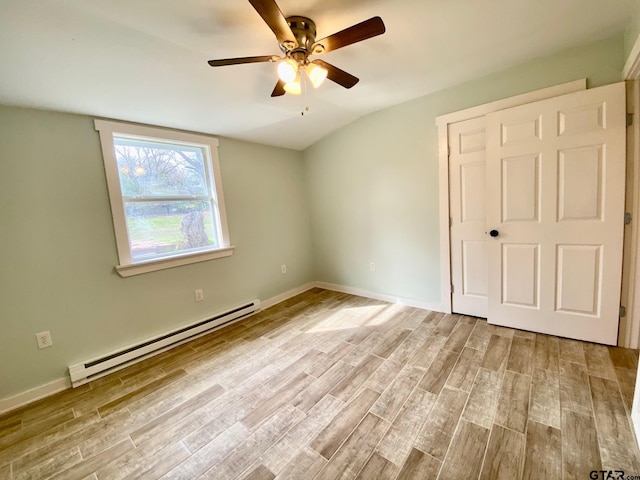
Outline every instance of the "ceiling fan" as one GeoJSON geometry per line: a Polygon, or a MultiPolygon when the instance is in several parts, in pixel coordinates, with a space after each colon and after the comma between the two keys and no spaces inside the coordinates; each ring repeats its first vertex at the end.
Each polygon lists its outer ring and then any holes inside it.
{"type": "Polygon", "coordinates": [[[381,17],[374,17],[340,31],[320,40],[316,40],[316,27],[314,22],[307,17],[297,16],[284,17],[275,0],[248,0],[274,33],[284,56],[270,55],[213,60],[207,61],[212,67],[261,62],[279,62],[278,69],[279,80],[270,96],[275,97],[283,95],[286,93],[300,94],[302,89],[303,75],[307,76],[313,86],[317,88],[326,78],[346,88],[350,88],[359,82],[358,78],[322,60],[310,60],[308,56],[323,54],[382,34],[386,31],[381,17]]]}

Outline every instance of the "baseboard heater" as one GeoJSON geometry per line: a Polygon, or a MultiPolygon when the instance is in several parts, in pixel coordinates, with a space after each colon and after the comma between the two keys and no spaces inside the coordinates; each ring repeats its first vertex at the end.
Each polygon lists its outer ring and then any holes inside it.
{"type": "Polygon", "coordinates": [[[244,318],[260,310],[260,300],[256,299],[249,303],[218,314],[213,317],[178,329],[106,355],[77,364],[69,366],[69,370],[72,386],[77,387],[142,360],[170,349],[211,332],[216,329],[244,318]]]}

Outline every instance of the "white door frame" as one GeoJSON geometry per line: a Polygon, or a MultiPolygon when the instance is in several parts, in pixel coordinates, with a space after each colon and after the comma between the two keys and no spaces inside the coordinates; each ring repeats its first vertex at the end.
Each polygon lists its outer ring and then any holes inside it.
{"type": "Polygon", "coordinates": [[[451,282],[450,223],[448,130],[449,124],[480,117],[496,111],[558,96],[579,91],[586,89],[586,78],[562,84],[507,98],[436,117],[436,124],[438,131],[439,151],[438,155],[439,163],[439,216],[440,238],[441,303],[442,311],[446,313],[452,313],[451,282]]]}
{"type": "Polygon", "coordinates": [[[623,266],[623,276],[624,280],[621,300],[626,309],[626,316],[621,322],[620,334],[621,346],[640,348],[640,308],[635,308],[636,304],[640,306],[640,255],[638,255],[640,228],[640,107],[640,35],[631,51],[623,69],[623,79],[627,81],[627,111],[634,114],[633,124],[627,128],[627,190],[627,211],[631,213],[633,219],[624,234],[630,237],[625,243],[626,248],[623,266]]]}
{"type": "MultiPolygon", "coordinates": [[[[640,306],[640,257],[637,252],[639,247],[640,219],[640,185],[640,36],[638,36],[623,69],[623,79],[627,81],[627,111],[633,113],[634,117],[633,124],[627,128],[627,170],[631,169],[631,175],[626,178],[631,185],[627,187],[627,208],[631,207],[632,221],[625,233],[630,236],[626,258],[623,265],[623,277],[626,276],[627,290],[622,292],[622,302],[626,301],[627,313],[622,334],[625,340],[624,346],[638,349],[640,342],[640,308],[635,308],[636,303],[640,306]],[[628,269],[628,276],[625,275],[625,269],[628,269]]],[[[640,442],[640,367],[637,374],[631,416],[636,438],[636,442],[640,442]]]]}

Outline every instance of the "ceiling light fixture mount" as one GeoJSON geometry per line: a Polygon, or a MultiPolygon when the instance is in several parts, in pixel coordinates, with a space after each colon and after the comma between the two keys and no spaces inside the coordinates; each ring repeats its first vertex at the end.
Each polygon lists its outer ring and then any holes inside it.
{"type": "Polygon", "coordinates": [[[312,19],[301,16],[291,16],[286,18],[286,21],[290,28],[297,42],[297,48],[294,43],[293,48],[289,47],[292,42],[283,42],[280,46],[283,53],[287,54],[290,52],[298,51],[303,52],[308,56],[312,46],[314,45],[316,38],[316,26],[312,19]]]}

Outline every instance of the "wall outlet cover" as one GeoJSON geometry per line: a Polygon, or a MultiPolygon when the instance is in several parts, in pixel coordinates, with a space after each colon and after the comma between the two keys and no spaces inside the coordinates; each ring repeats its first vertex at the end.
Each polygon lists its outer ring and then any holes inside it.
{"type": "Polygon", "coordinates": [[[38,333],[36,335],[37,344],[39,349],[47,348],[52,346],[52,340],[51,335],[49,331],[46,331],[38,333]]]}

